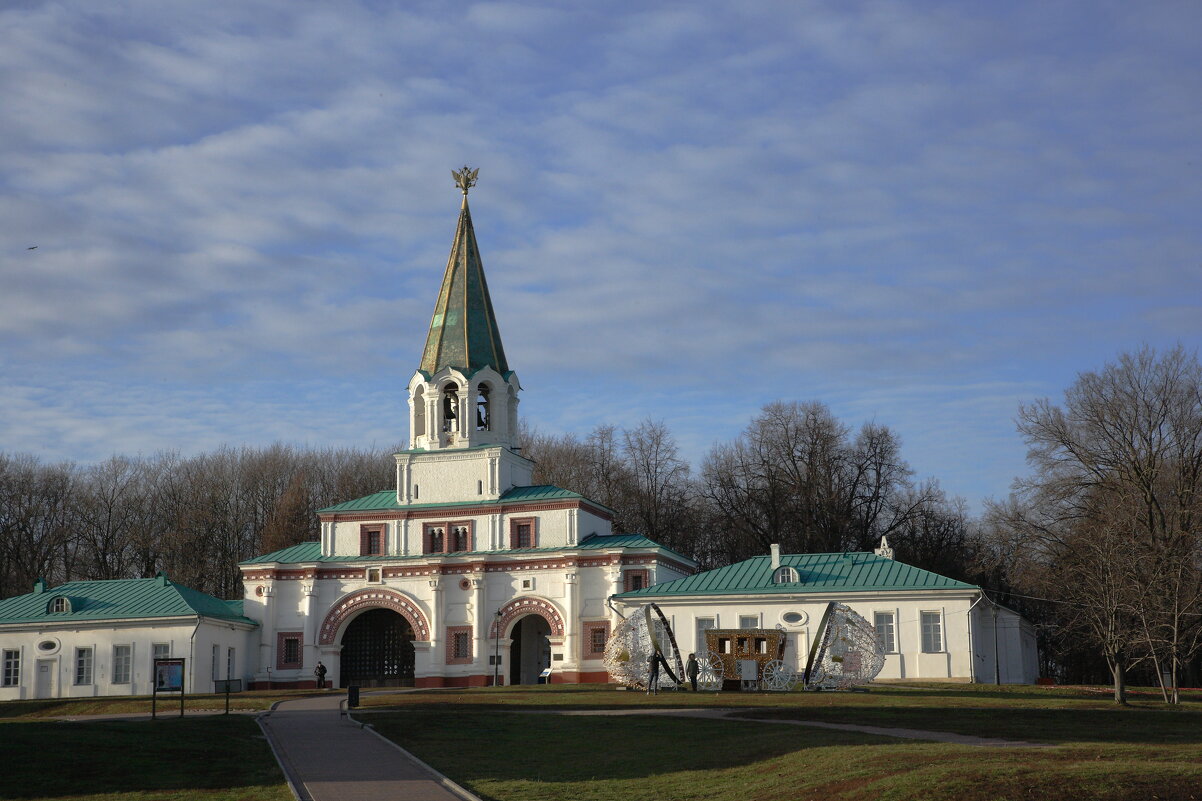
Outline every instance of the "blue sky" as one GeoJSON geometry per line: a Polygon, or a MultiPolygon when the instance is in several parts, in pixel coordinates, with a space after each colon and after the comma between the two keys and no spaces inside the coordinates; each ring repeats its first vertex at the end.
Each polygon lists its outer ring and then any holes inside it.
{"type": "Polygon", "coordinates": [[[853,427],[870,418],[897,430],[911,466],[972,503],[1002,495],[1026,466],[1013,420],[1019,402],[1060,394],[1077,374],[1142,345],[1196,347],[1202,330],[1202,4],[1191,2],[854,3],[850,2],[519,3],[95,2],[8,2],[0,25],[0,450],[89,462],[117,453],[196,452],[224,443],[390,446],[406,438],[405,384],[417,365],[460,200],[449,171],[466,163],[481,169],[472,212],[508,356],[525,386],[521,414],[543,431],[587,433],[595,424],[664,419],[696,463],[714,441],[731,439],[766,401],[822,400],[853,427]]]}

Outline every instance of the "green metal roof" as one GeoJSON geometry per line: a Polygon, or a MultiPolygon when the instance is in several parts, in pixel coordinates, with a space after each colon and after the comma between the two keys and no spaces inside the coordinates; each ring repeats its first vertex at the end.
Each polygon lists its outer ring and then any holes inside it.
{"type": "MultiPolygon", "coordinates": [[[[693,561],[660,545],[644,536],[635,534],[603,535],[592,534],[588,536],[575,546],[522,548],[491,551],[454,552],[454,556],[529,554],[551,553],[572,550],[602,550],[612,548],[654,548],[666,551],[687,562],[693,561]]],[[[320,542],[312,541],[292,546],[239,563],[243,565],[253,565],[274,563],[287,564],[319,562],[366,562],[370,561],[393,562],[411,560],[427,559],[430,555],[336,556],[321,556],[320,542]]]]}
{"type": "Polygon", "coordinates": [[[465,193],[453,243],[435,308],[419,369],[430,376],[447,366],[470,372],[489,366],[503,375],[509,371],[491,302],[465,193]]]}
{"type": "Polygon", "coordinates": [[[754,594],[791,594],[817,592],[892,591],[922,589],[978,589],[972,585],[867,552],[798,554],[780,556],[780,565],[793,567],[799,572],[799,583],[772,584],[773,569],[770,556],[760,556],[677,580],[659,583],[645,588],[620,594],[621,598],[636,597],[754,594]]]}
{"type": "Polygon", "coordinates": [[[0,601],[0,624],[34,622],[47,624],[71,621],[96,621],[156,617],[201,616],[252,623],[256,622],[243,615],[243,601],[225,601],[182,585],[176,584],[161,576],[157,578],[72,582],[44,590],[14,597],[0,601]],[[51,599],[64,596],[70,600],[70,612],[49,613],[51,599]]]}
{"type": "MultiPolygon", "coordinates": [[[[381,511],[406,509],[413,510],[510,504],[516,502],[576,499],[587,500],[581,494],[550,485],[513,487],[496,499],[487,499],[459,502],[402,505],[397,502],[395,490],[385,490],[318,510],[321,513],[381,511]]],[[[590,501],[594,505],[605,508],[603,505],[590,501]]]]}

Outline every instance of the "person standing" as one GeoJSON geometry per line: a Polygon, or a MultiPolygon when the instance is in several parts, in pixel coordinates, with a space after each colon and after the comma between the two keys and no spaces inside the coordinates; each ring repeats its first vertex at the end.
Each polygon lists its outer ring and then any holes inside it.
{"type": "Polygon", "coordinates": [[[318,689],[325,689],[325,679],[327,672],[326,667],[319,661],[316,666],[314,672],[317,682],[318,689]]]}
{"type": "Polygon", "coordinates": [[[660,657],[658,652],[653,650],[648,661],[648,665],[649,675],[647,689],[647,694],[658,694],[659,667],[660,657]]]}
{"type": "Polygon", "coordinates": [[[698,689],[699,664],[694,653],[690,653],[686,665],[685,672],[691,685],[692,691],[696,692],[698,689]]]}

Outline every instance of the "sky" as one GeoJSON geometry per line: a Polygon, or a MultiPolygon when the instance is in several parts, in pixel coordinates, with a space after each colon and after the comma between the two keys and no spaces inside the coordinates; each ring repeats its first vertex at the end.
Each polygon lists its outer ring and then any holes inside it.
{"type": "Polygon", "coordinates": [[[1020,403],[1061,395],[1077,376],[1140,346],[1197,348],[1202,320],[1202,3],[1188,2],[596,2],[306,2],[270,0],[6,2],[0,14],[0,450],[88,464],[116,454],[197,453],[225,444],[391,447],[407,439],[406,383],[417,367],[461,202],[450,171],[466,164],[481,170],[470,202],[508,361],[522,381],[522,418],[543,432],[586,434],[597,425],[663,420],[696,468],[714,443],[732,440],[769,401],[821,401],[853,429],[870,420],[893,428],[917,478],[933,477],[976,510],[1028,471],[1014,420],[1020,403]]]}

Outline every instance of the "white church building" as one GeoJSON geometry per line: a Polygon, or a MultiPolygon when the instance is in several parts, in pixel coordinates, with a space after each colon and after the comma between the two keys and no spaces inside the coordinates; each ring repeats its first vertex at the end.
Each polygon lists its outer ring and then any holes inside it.
{"type": "Polygon", "coordinates": [[[217,678],[242,678],[250,688],[314,687],[318,661],[330,685],[443,687],[609,681],[603,661],[606,642],[622,616],[652,600],[668,614],[683,650],[704,651],[705,628],[780,628],[790,633],[790,658],[799,662],[824,603],[844,600],[876,625],[888,653],[884,677],[976,681],[1031,682],[1035,677],[1034,635],[1018,614],[991,606],[979,588],[893,561],[885,546],[875,554],[768,555],[700,574],[695,562],[640,535],[612,533],[612,511],[570,490],[532,484],[533,465],[516,442],[521,384],[505,358],[466,199],[476,174],[466,168],[456,174],[464,202],[419,366],[408,384],[410,447],[396,455],[396,486],[319,511],[321,538],[242,562],[243,600],[221,601],[156,578],[157,588],[95,581],[0,601],[1,699],[147,693],[150,657],[190,655],[189,690],[204,693],[217,678]],[[156,619],[135,603],[127,616],[103,617],[104,603],[86,603],[87,593],[107,597],[107,587],[112,584],[121,596],[156,591],[166,605],[169,585],[187,600],[170,619],[156,619]],[[94,612],[83,622],[55,609],[55,592],[94,612]]]}

